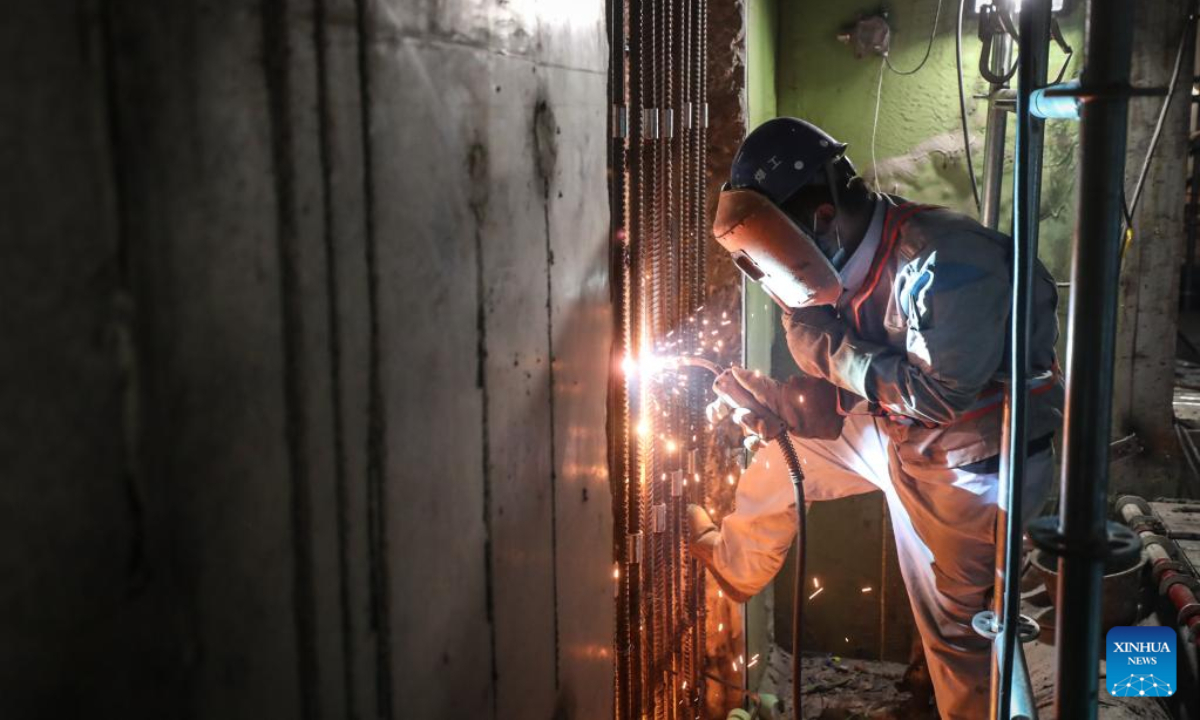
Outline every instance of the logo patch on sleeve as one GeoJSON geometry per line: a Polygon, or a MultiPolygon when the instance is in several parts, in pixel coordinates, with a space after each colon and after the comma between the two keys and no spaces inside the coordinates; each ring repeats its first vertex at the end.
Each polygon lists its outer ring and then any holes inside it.
{"type": "Polygon", "coordinates": [[[1106,637],[1106,684],[1108,692],[1115,697],[1168,697],[1175,693],[1177,679],[1176,646],[1177,635],[1173,629],[1165,627],[1126,627],[1112,627],[1106,637]]]}

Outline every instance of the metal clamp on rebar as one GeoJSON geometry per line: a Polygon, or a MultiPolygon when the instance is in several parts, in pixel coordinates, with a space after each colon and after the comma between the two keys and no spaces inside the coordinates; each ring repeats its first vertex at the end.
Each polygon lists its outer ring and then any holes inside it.
{"type": "Polygon", "coordinates": [[[640,564],[643,559],[643,534],[639,532],[626,535],[626,564],[640,564]]]}
{"type": "Polygon", "coordinates": [[[667,531],[667,505],[663,503],[652,506],[651,521],[651,532],[656,533],[661,533],[667,531]]]}
{"type": "Polygon", "coordinates": [[[646,141],[659,139],[659,112],[658,108],[643,108],[642,113],[642,140],[646,141]]]}
{"type": "Polygon", "coordinates": [[[628,137],[628,121],[627,108],[624,106],[613,106],[613,137],[623,139],[628,137]]]}
{"type": "Polygon", "coordinates": [[[1035,547],[1057,557],[1066,555],[1083,558],[1106,560],[1115,565],[1122,566],[1136,562],[1142,550],[1142,540],[1129,527],[1112,521],[1107,521],[1107,537],[1104,543],[1093,543],[1067,548],[1065,537],[1059,528],[1057,516],[1050,515],[1034,519],[1027,525],[1027,532],[1035,547]]]}

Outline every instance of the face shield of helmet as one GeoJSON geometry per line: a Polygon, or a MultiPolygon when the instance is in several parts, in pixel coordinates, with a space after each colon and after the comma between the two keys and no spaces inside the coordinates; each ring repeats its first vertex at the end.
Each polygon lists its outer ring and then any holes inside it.
{"type": "MultiPolygon", "coordinates": [[[[751,189],[725,189],[720,195],[713,229],[717,241],[730,253],[735,264],[752,280],[758,282],[771,297],[784,308],[794,309],[811,306],[835,304],[843,291],[839,276],[816,238],[763,195],[751,189]]],[[[829,238],[836,238],[836,229],[821,234],[827,236],[823,242],[829,245],[829,238]]]]}
{"type": "Polygon", "coordinates": [[[816,184],[803,187],[779,207],[799,227],[802,232],[812,239],[824,256],[829,259],[835,269],[840,269],[846,259],[837,218],[836,201],[824,184],[816,184]]]}

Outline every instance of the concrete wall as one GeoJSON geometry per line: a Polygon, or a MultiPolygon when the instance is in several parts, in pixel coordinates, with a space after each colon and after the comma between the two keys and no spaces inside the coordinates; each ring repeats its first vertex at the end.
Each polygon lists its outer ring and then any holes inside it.
{"type": "Polygon", "coordinates": [[[0,682],[7,717],[115,716],[130,717],[603,717],[611,713],[612,543],[604,428],[610,326],[605,155],[606,51],[602,2],[412,3],[360,0],[194,0],[166,5],[111,1],[13,7],[1,29],[6,70],[17,89],[0,112],[6,154],[1,327],[5,330],[3,395],[11,422],[0,457],[6,488],[3,505],[0,682]]]}
{"type": "MultiPolygon", "coordinates": [[[[1134,236],[1125,253],[1121,277],[1120,316],[1114,384],[1113,436],[1137,435],[1148,451],[1140,458],[1115,466],[1111,483],[1113,493],[1134,492],[1148,497],[1178,496],[1187,492],[1174,425],[1173,400],[1181,266],[1185,241],[1185,214],[1188,136],[1190,131],[1191,87],[1186,79],[1193,68],[1194,48],[1185,48],[1180,75],[1134,216],[1134,236]]],[[[1166,0],[1137,6],[1130,82],[1139,87],[1168,87],[1186,24],[1189,4],[1181,0],[1166,0]]],[[[1127,193],[1132,197],[1164,101],[1161,97],[1131,99],[1129,119],[1130,133],[1126,156],[1127,193]]]]}
{"type": "Polygon", "coordinates": [[[157,707],[171,689],[182,648],[160,641],[168,620],[160,589],[170,578],[150,560],[168,549],[148,536],[144,477],[137,472],[135,426],[136,361],[131,350],[132,313],[106,117],[104,56],[97,8],[84,2],[10,5],[0,26],[0,72],[5,90],[0,101],[0,140],[3,210],[0,215],[0,403],[5,418],[0,447],[0,694],[7,717],[121,716],[134,705],[127,695],[140,686],[146,707],[157,707]]]}

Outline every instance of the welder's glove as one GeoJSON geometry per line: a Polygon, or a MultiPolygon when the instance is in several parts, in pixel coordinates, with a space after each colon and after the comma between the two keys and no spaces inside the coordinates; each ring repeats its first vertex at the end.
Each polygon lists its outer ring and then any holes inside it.
{"type": "Polygon", "coordinates": [[[688,504],[687,511],[690,543],[697,543],[704,539],[711,534],[719,531],[708,512],[703,507],[693,504],[688,504]]]}
{"type": "MultiPolygon", "coordinates": [[[[755,400],[782,420],[791,434],[806,438],[832,440],[840,436],[844,418],[837,411],[836,387],[821,379],[802,375],[789,378],[786,382],[780,382],[753,371],[735,367],[725,371],[723,378],[732,378],[753,396],[755,400]]],[[[750,413],[745,413],[738,417],[731,418],[748,432],[762,436],[759,420],[750,413]]],[[[708,419],[715,424],[731,414],[728,405],[719,399],[708,407],[708,419]]]]}
{"type": "Polygon", "coordinates": [[[861,341],[849,326],[841,319],[833,308],[827,305],[793,310],[785,313],[782,319],[788,347],[798,367],[808,375],[827,380],[862,397],[868,397],[866,386],[868,370],[876,349],[861,341]]]}
{"type": "Polygon", "coordinates": [[[689,530],[689,548],[693,556],[703,564],[726,595],[735,602],[742,603],[747,602],[750,597],[727,581],[717,565],[715,556],[722,541],[721,532],[705,509],[690,503],[687,507],[687,514],[689,530]]]}

